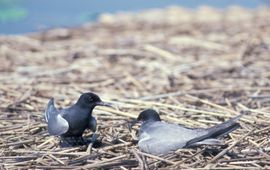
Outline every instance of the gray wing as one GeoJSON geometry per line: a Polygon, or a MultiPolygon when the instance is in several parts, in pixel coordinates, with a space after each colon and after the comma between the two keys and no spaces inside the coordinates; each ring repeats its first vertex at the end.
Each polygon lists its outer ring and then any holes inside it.
{"type": "Polygon", "coordinates": [[[140,132],[139,141],[138,146],[139,144],[140,149],[146,152],[157,155],[162,154],[166,154],[171,151],[181,148],[185,147],[186,143],[192,139],[196,138],[202,135],[208,133],[203,130],[199,129],[189,129],[175,124],[171,124],[164,122],[149,122],[149,123],[142,126],[140,132]]]}
{"type": "MultiPolygon", "coordinates": [[[[226,121],[222,123],[212,127],[203,130],[207,132],[206,134],[203,134],[191,140],[187,143],[187,147],[190,146],[201,144],[209,144],[209,141],[212,141],[206,139],[212,139],[214,141],[213,139],[218,138],[222,137],[239,128],[240,126],[240,124],[236,122],[246,113],[241,113],[241,114],[226,121]],[[207,142],[204,142],[205,141],[207,142]]],[[[211,142],[213,143],[211,144],[215,144],[217,142],[211,142]]],[[[216,141],[218,141],[217,139],[216,141]]]]}
{"type": "Polygon", "coordinates": [[[55,99],[51,98],[48,103],[47,107],[45,111],[45,119],[48,125],[48,130],[49,134],[57,136],[61,135],[67,132],[69,128],[69,125],[67,121],[61,116],[60,112],[54,105],[54,100],[55,99]]]}

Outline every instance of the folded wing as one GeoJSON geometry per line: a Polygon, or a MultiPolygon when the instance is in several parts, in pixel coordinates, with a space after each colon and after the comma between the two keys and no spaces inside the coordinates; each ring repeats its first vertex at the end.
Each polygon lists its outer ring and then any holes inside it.
{"type": "MultiPolygon", "coordinates": [[[[231,132],[239,128],[240,126],[240,124],[236,122],[242,117],[244,113],[243,113],[226,121],[222,123],[212,127],[204,130],[205,131],[207,131],[207,133],[205,134],[200,135],[200,136],[193,139],[189,141],[186,145],[186,147],[187,147],[199,144],[205,144],[209,144],[210,141],[206,139],[214,139],[219,138],[225,136],[231,132]],[[205,140],[205,143],[204,142],[205,140]]],[[[216,141],[212,143],[215,144],[216,141]]]]}
{"type": "Polygon", "coordinates": [[[138,144],[141,150],[145,152],[157,155],[162,154],[166,154],[177,149],[185,147],[186,143],[189,141],[202,135],[206,135],[208,133],[205,131],[198,131],[180,126],[176,124],[171,124],[164,122],[154,122],[150,124],[145,124],[144,128],[141,128],[140,135],[140,139],[138,144]]]}
{"type": "Polygon", "coordinates": [[[60,112],[54,105],[54,100],[55,99],[51,98],[48,103],[47,107],[45,111],[45,119],[48,125],[48,130],[49,134],[57,136],[61,135],[67,132],[69,128],[69,125],[67,121],[61,116],[60,112]]]}

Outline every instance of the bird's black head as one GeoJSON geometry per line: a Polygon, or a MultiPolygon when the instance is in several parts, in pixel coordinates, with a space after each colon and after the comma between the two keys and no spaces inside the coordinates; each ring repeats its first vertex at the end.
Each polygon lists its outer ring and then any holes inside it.
{"type": "Polygon", "coordinates": [[[78,100],[76,104],[77,104],[83,107],[86,106],[84,107],[89,107],[91,108],[99,105],[102,106],[111,106],[111,104],[109,103],[103,102],[99,97],[99,96],[93,93],[89,92],[85,93],[83,93],[78,100]]]}
{"type": "Polygon", "coordinates": [[[161,121],[159,114],[154,110],[152,109],[147,109],[143,111],[142,111],[139,115],[136,120],[133,120],[128,123],[128,128],[130,132],[132,127],[133,126],[137,123],[140,122],[144,123],[149,121],[153,121],[153,122],[157,121],[161,121]]]}
{"type": "Polygon", "coordinates": [[[137,118],[137,121],[144,121],[142,122],[149,121],[161,121],[159,114],[154,110],[152,109],[147,109],[143,111],[142,111],[137,118]]]}

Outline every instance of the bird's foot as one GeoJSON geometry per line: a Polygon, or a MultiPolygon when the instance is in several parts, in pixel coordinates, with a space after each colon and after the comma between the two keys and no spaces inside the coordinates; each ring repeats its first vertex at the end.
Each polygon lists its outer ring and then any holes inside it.
{"type": "Polygon", "coordinates": [[[98,140],[99,134],[93,133],[95,134],[91,134],[93,135],[89,138],[85,138],[86,141],[87,139],[87,144],[91,144],[94,148],[97,148],[101,146],[102,144],[101,140],[98,140]]]}

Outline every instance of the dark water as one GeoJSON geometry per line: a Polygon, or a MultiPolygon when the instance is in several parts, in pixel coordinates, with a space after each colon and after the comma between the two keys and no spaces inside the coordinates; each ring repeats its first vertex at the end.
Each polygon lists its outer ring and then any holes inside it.
{"type": "Polygon", "coordinates": [[[193,0],[130,0],[126,1],[122,0],[112,0],[108,1],[102,0],[75,0],[71,1],[67,0],[22,0],[15,5],[26,11],[26,16],[16,21],[10,21],[0,22],[0,34],[18,34],[31,32],[50,28],[63,26],[66,27],[78,26],[79,25],[86,22],[93,21],[97,18],[100,13],[107,12],[111,13],[121,11],[138,11],[153,8],[161,8],[169,6],[176,5],[189,8],[196,8],[200,6],[205,5],[211,6],[219,8],[224,8],[228,7],[232,5],[237,5],[249,8],[254,8],[260,6],[265,5],[265,1],[259,0],[250,0],[252,1],[244,0],[205,0],[203,1],[193,0]]]}

